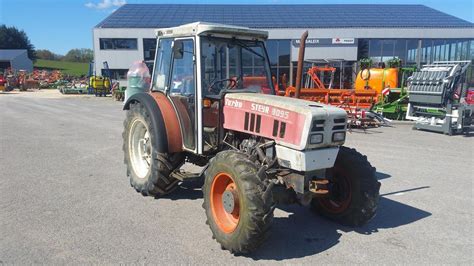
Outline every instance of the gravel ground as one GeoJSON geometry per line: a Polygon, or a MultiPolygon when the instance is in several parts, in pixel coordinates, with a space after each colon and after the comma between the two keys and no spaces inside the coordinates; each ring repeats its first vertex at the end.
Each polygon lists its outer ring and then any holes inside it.
{"type": "Polygon", "coordinates": [[[125,174],[122,150],[122,123],[124,116],[121,104],[110,99],[85,96],[63,96],[54,91],[0,94],[0,215],[0,264],[120,263],[187,264],[244,264],[255,263],[316,264],[473,264],[473,214],[474,138],[462,136],[449,137],[441,134],[411,130],[411,125],[404,123],[389,127],[354,132],[348,136],[347,146],[354,147],[367,156],[375,167],[382,186],[378,215],[366,226],[354,229],[335,224],[319,217],[306,208],[297,205],[281,206],[276,210],[271,236],[257,252],[247,256],[234,256],[223,250],[211,237],[211,233],[205,222],[201,189],[191,184],[185,184],[168,197],[158,199],[143,197],[131,188],[125,174]]]}

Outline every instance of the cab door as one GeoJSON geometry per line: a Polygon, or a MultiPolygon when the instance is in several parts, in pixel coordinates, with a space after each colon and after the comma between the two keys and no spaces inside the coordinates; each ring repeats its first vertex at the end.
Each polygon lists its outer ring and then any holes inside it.
{"type": "Polygon", "coordinates": [[[168,92],[169,97],[174,106],[179,118],[180,122],[184,148],[188,150],[196,152],[196,142],[197,138],[196,129],[196,73],[195,46],[193,38],[178,38],[173,41],[171,71],[171,73],[169,81],[168,92]]]}

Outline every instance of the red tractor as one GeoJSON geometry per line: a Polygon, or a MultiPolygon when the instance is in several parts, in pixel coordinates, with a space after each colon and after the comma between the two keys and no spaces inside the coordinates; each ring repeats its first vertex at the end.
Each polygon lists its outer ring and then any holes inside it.
{"type": "Polygon", "coordinates": [[[375,170],[363,155],[353,149],[342,146],[345,140],[347,115],[343,109],[300,99],[276,96],[264,43],[267,37],[267,32],[247,28],[205,23],[193,23],[178,27],[157,30],[157,52],[150,91],[133,94],[125,103],[126,117],[124,124],[123,147],[127,172],[132,186],[143,195],[162,196],[172,192],[181,183],[188,179],[203,178],[204,209],[214,238],[226,249],[233,253],[246,253],[255,250],[265,239],[272,222],[274,208],[277,203],[298,203],[311,207],[323,216],[346,225],[358,226],[367,222],[375,215],[378,203],[380,183],[376,180],[375,170]],[[204,167],[201,173],[187,172],[181,167],[185,162],[204,167]]]}

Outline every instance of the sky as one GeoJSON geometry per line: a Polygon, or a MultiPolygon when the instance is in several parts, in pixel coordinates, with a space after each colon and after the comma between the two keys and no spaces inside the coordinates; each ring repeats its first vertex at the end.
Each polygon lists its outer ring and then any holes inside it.
{"type": "MultiPolygon", "coordinates": [[[[64,54],[72,48],[92,48],[92,28],[104,19],[121,5],[127,3],[131,4],[138,3],[152,3],[211,4],[267,4],[271,5],[280,4],[368,4],[376,2],[372,0],[333,0],[329,1],[315,0],[247,0],[220,1],[216,0],[207,1],[185,0],[164,1],[156,0],[0,0],[0,23],[9,26],[14,26],[25,31],[36,49],[47,49],[59,54],[64,54]]],[[[377,0],[376,4],[422,4],[474,23],[474,0],[377,0]]],[[[295,14],[287,14],[290,16],[295,14]]]]}

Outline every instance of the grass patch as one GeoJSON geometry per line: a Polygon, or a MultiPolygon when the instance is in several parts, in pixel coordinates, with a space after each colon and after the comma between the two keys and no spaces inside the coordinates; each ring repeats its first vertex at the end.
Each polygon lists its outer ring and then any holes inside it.
{"type": "Polygon", "coordinates": [[[89,65],[88,63],[68,62],[63,61],[47,60],[39,59],[34,63],[34,67],[38,69],[53,70],[59,70],[64,74],[75,76],[80,76],[89,74],[88,73],[89,65]]]}

